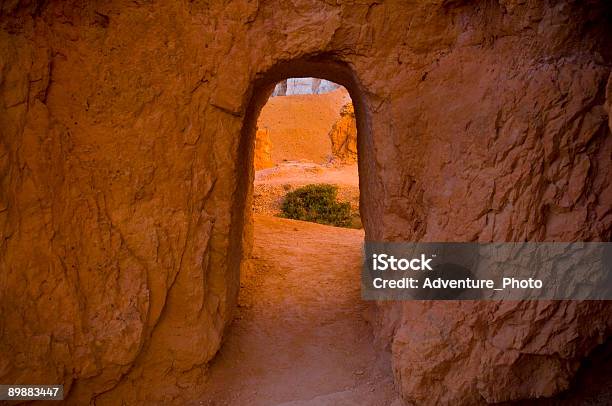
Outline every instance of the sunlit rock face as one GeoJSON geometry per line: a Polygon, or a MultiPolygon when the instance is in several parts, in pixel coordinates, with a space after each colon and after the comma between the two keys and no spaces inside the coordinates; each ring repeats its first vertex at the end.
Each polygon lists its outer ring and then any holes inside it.
{"type": "Polygon", "coordinates": [[[346,103],[341,109],[339,118],[333,126],[329,134],[332,146],[332,151],[333,159],[338,162],[348,163],[357,162],[357,129],[355,119],[354,107],[352,103],[346,103]]]}
{"type": "Polygon", "coordinates": [[[272,146],[272,142],[270,138],[270,130],[263,128],[265,129],[257,129],[255,141],[254,154],[254,170],[260,170],[272,167],[274,166],[274,162],[272,160],[271,152],[272,146]]]}
{"type": "MultiPolygon", "coordinates": [[[[350,69],[355,84],[349,86],[356,109],[359,133],[362,214],[368,239],[376,240],[473,241],[546,241],[611,240],[612,192],[609,79],[611,62],[607,2],[460,1],[254,2],[234,0],[227,2],[9,2],[0,7],[0,383],[64,383],[69,404],[107,404],[181,401],[195,397],[209,361],[217,351],[236,302],[241,257],[250,251],[248,206],[254,142],[243,129],[256,80],[289,61],[316,60],[320,69],[310,72],[283,71],[286,77],[333,77],[335,63],[350,69]]],[[[396,383],[404,399],[419,404],[474,404],[552,395],[566,388],[582,359],[611,333],[611,305],[597,302],[406,302],[381,305],[373,322],[378,340],[391,346],[396,383]]]]}

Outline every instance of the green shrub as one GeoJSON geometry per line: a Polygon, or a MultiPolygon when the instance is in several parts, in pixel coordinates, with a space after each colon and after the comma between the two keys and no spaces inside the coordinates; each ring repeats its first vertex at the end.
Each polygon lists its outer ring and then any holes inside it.
{"type": "Polygon", "coordinates": [[[350,204],[336,201],[338,187],[328,184],[313,184],[302,187],[290,192],[286,195],[281,207],[281,216],[286,218],[313,222],[342,227],[351,227],[353,222],[350,204]]]}

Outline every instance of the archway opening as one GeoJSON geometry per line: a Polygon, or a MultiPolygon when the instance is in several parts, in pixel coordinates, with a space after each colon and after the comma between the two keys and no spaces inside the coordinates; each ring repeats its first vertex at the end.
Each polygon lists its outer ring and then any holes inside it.
{"type": "Polygon", "coordinates": [[[369,140],[364,98],[350,69],[343,64],[315,61],[303,61],[276,66],[255,82],[245,121],[241,143],[243,174],[239,190],[243,195],[233,214],[241,223],[240,235],[232,239],[243,243],[238,248],[246,261],[242,262],[236,316],[218,356],[213,363],[206,392],[211,399],[238,404],[276,404],[316,399],[322,402],[389,404],[395,399],[389,354],[374,345],[371,327],[365,319],[369,304],[361,300],[360,283],[362,248],[371,200],[369,140]],[[299,206],[295,217],[291,217],[290,196],[297,196],[298,206],[306,200],[314,200],[324,214],[332,213],[332,217],[310,217],[312,208],[299,206]]]}
{"type": "MultiPolygon", "coordinates": [[[[250,236],[249,224],[251,224],[253,185],[255,174],[254,162],[255,142],[258,119],[263,108],[279,83],[288,79],[308,77],[324,79],[344,87],[353,103],[357,136],[359,187],[360,194],[359,208],[364,229],[367,239],[377,239],[381,230],[374,220],[382,217],[378,214],[382,209],[375,197],[380,194],[381,182],[377,180],[373,140],[371,133],[370,123],[365,94],[353,70],[346,64],[325,55],[320,55],[315,57],[286,61],[273,66],[268,70],[256,76],[252,83],[243,123],[239,148],[239,157],[237,194],[232,211],[232,226],[230,232],[231,244],[229,254],[230,270],[233,278],[238,279],[242,259],[248,256],[250,236]]],[[[230,297],[236,297],[238,292],[231,292],[230,297]]]]}
{"type": "Polygon", "coordinates": [[[353,103],[347,90],[342,86],[324,79],[308,78],[291,78],[278,83],[259,115],[255,137],[254,160],[255,176],[253,198],[253,212],[257,215],[267,215],[342,227],[362,229],[359,211],[359,181],[357,163],[357,133],[353,103]]]}

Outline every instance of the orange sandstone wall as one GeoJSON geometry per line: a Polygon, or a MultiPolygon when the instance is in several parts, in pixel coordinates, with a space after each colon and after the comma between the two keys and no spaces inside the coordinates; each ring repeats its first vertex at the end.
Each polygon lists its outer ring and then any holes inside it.
{"type": "Polygon", "coordinates": [[[260,129],[258,128],[256,132],[255,138],[254,155],[254,168],[256,171],[272,167],[275,165],[271,157],[271,153],[273,146],[270,137],[270,131],[267,129],[260,129]]]}
{"type": "Polygon", "coordinates": [[[338,118],[342,107],[350,98],[345,88],[340,88],[331,92],[320,94],[293,95],[270,97],[261,111],[257,124],[258,128],[268,130],[272,144],[271,153],[272,161],[277,164],[287,160],[306,160],[318,163],[325,163],[329,161],[332,155],[331,144],[328,133],[338,118]]]}
{"type": "Polygon", "coordinates": [[[331,129],[328,135],[331,141],[332,147],[332,154],[335,160],[346,163],[357,162],[358,157],[357,150],[357,130],[354,109],[352,103],[347,103],[340,109],[340,116],[331,129]]]}
{"type": "MultiPolygon", "coordinates": [[[[354,2],[327,3],[315,1],[131,2],[117,1],[3,2],[0,16],[0,383],[65,383],[69,402],[77,405],[94,398],[97,404],[189,399],[204,376],[205,366],[218,349],[236,299],[241,253],[248,252],[250,231],[247,210],[252,172],[243,173],[253,153],[252,142],[240,138],[254,80],[282,61],[316,58],[346,63],[360,86],[352,89],[363,107],[361,158],[364,221],[369,239],[448,241],[610,240],[612,215],[610,103],[605,91],[610,73],[610,8],[603,2],[480,1],[354,2]]],[[[480,403],[552,395],[566,388],[583,357],[612,333],[609,303],[547,302],[502,303],[411,302],[381,305],[377,325],[378,337],[391,345],[396,382],[405,400],[421,403],[480,403]]]]}

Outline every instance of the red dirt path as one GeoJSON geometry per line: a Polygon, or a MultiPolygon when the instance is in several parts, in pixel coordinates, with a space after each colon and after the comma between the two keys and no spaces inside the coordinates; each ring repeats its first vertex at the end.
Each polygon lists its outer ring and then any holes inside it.
{"type": "Polygon", "coordinates": [[[368,305],[360,299],[360,265],[363,234],[361,230],[345,229],[272,217],[255,215],[255,242],[251,269],[242,276],[238,314],[227,335],[227,340],[212,365],[205,390],[206,396],[198,403],[204,405],[357,405],[386,406],[396,402],[389,361],[389,354],[374,346],[370,329],[363,316],[368,305]]]}

